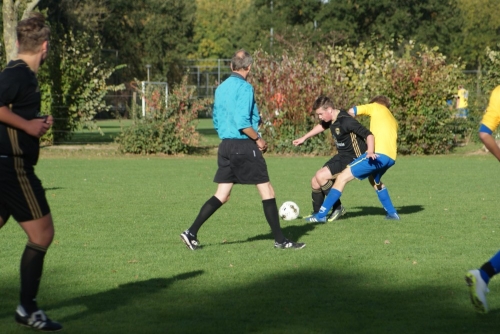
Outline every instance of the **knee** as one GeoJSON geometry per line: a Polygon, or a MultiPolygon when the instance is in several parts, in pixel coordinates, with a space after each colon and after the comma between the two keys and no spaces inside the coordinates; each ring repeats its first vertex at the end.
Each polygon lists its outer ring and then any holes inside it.
{"type": "Polygon", "coordinates": [[[228,196],[216,196],[222,204],[224,204],[228,202],[230,198],[230,195],[226,195],[228,196]]]}
{"type": "Polygon", "coordinates": [[[320,187],[320,185],[317,179],[317,173],[311,180],[311,185],[312,189],[319,189],[320,187]]]}
{"type": "Polygon", "coordinates": [[[42,233],[38,235],[29,237],[29,242],[38,245],[48,248],[51,244],[55,235],[53,231],[51,232],[53,233],[48,232],[42,233]]]}

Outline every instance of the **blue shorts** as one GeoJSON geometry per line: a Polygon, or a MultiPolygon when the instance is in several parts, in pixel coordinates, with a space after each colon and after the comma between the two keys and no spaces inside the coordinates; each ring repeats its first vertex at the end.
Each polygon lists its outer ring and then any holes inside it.
{"type": "Polygon", "coordinates": [[[379,184],[382,176],[384,175],[387,170],[395,164],[395,160],[383,154],[376,153],[378,157],[374,160],[367,158],[366,153],[365,153],[359,157],[352,162],[347,166],[349,166],[354,177],[360,180],[362,180],[372,175],[377,185],[379,184]]]}

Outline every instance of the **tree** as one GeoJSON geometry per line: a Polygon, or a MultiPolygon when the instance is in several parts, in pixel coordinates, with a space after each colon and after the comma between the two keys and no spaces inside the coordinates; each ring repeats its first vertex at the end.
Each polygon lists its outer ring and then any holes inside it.
{"type": "Polygon", "coordinates": [[[453,51],[454,56],[463,58],[472,68],[477,69],[485,59],[486,55],[486,47],[495,47],[499,40],[500,34],[500,8],[497,0],[457,0],[463,20],[461,28],[461,33],[456,35],[453,41],[454,46],[453,51]]]}
{"type": "Polygon", "coordinates": [[[254,0],[253,5],[248,8],[241,16],[241,20],[235,26],[234,31],[233,44],[242,46],[250,50],[254,50],[261,47],[266,51],[277,54],[281,53],[281,46],[275,43],[275,36],[285,36],[285,39],[296,41],[294,37],[302,36],[306,36],[310,42],[318,41],[318,33],[320,32],[315,30],[315,18],[321,10],[323,5],[321,0],[254,0]],[[273,33],[271,36],[271,28],[273,33]]]}
{"type": "Polygon", "coordinates": [[[193,41],[197,48],[192,57],[197,59],[202,58],[208,59],[211,58],[229,58],[238,46],[233,44],[233,29],[235,25],[238,25],[241,19],[241,13],[249,8],[251,3],[250,0],[196,0],[197,7],[196,12],[196,20],[194,26],[194,37],[193,41]]]}
{"type": "MultiPolygon", "coordinates": [[[[431,0],[409,1],[380,0],[376,1],[366,0],[355,0],[349,1],[331,0],[323,5],[323,10],[317,15],[318,25],[323,31],[337,30],[346,34],[348,43],[355,44],[368,41],[374,38],[387,42],[401,38],[406,41],[415,40],[419,43],[424,43],[431,47],[438,46],[443,54],[450,54],[452,37],[460,31],[460,20],[455,0],[431,0]]],[[[395,48],[397,43],[393,44],[395,48]]]]}
{"type": "Polygon", "coordinates": [[[16,45],[15,44],[17,39],[16,32],[16,28],[19,17],[20,10],[23,10],[23,15],[22,13],[21,19],[27,18],[31,12],[38,4],[41,0],[3,0],[2,12],[3,16],[3,34],[5,49],[5,54],[7,62],[16,57],[17,53],[16,45]]]}
{"type": "Polygon", "coordinates": [[[118,50],[120,57],[127,66],[123,75],[129,80],[145,78],[147,64],[151,64],[151,75],[154,80],[167,81],[171,83],[180,81],[184,72],[183,61],[188,55],[193,53],[194,49],[192,42],[196,6],[194,1],[188,0],[139,0],[135,1],[123,0],[109,0],[108,9],[110,13],[104,23],[102,32],[104,48],[118,50]]]}

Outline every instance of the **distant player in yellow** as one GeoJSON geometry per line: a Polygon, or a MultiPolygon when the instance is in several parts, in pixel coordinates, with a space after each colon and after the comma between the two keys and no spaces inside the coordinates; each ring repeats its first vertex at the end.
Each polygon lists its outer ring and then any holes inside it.
{"type": "Polygon", "coordinates": [[[468,91],[461,85],[458,86],[457,99],[457,110],[458,112],[456,117],[465,118],[468,116],[468,91]]]}
{"type": "MultiPolygon", "coordinates": [[[[471,270],[467,273],[465,278],[466,282],[469,287],[470,299],[477,312],[484,313],[488,312],[488,307],[485,294],[489,292],[488,285],[491,278],[500,272],[500,250],[487,262],[482,265],[479,269],[471,270]]],[[[492,92],[486,112],[483,117],[479,131],[479,135],[486,148],[500,161],[500,150],[493,136],[493,131],[496,130],[500,123],[500,86],[497,86],[492,92]]]]}
{"type": "Polygon", "coordinates": [[[386,96],[376,96],[367,104],[354,107],[349,110],[350,116],[363,115],[371,116],[370,129],[376,140],[367,140],[367,151],[351,163],[338,175],[334,184],[331,190],[325,199],[318,213],[305,219],[309,222],[325,222],[327,214],[338,199],[339,199],[346,184],[356,178],[362,180],[368,177],[370,181],[377,193],[379,199],[387,213],[385,219],[400,220],[399,216],[391,201],[387,189],[381,181],[381,178],[390,167],[394,165],[397,155],[397,131],[398,127],[397,122],[389,109],[390,101],[386,96]]]}

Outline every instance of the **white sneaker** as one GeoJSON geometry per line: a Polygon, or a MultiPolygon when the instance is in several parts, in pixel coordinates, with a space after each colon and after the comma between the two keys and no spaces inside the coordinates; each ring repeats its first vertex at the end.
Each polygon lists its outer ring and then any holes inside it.
{"type": "Polygon", "coordinates": [[[485,294],[489,292],[488,286],[487,285],[482,278],[479,270],[475,269],[476,270],[471,270],[466,274],[465,279],[466,283],[469,287],[469,291],[470,299],[477,312],[482,313],[488,313],[488,307],[485,294]]]}

